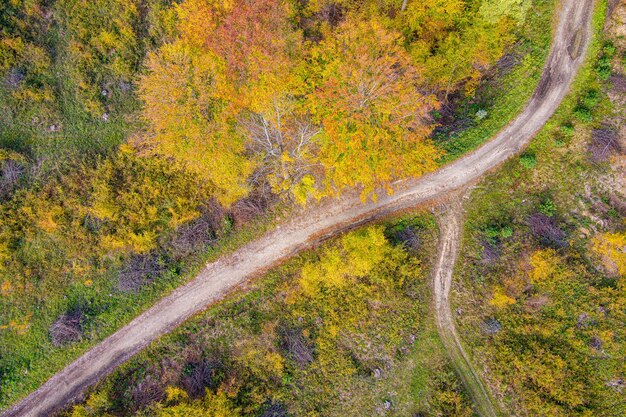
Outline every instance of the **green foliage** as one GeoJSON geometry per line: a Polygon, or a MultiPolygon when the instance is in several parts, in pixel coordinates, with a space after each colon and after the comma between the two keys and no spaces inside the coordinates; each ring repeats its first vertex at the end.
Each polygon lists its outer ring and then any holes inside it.
{"type": "Polygon", "coordinates": [[[532,169],[536,166],[537,162],[535,153],[530,152],[526,152],[522,156],[521,155],[519,160],[521,165],[525,168],[528,169],[532,169]]]}
{"type": "Polygon", "coordinates": [[[555,215],[556,211],[556,206],[554,202],[549,198],[546,198],[546,199],[542,201],[539,207],[539,211],[549,217],[551,217],[555,215]]]}
{"type": "Polygon", "coordinates": [[[593,116],[591,110],[588,108],[583,106],[580,106],[576,107],[573,113],[576,118],[581,122],[586,123],[591,123],[593,120],[593,116]]]}
{"type": "Polygon", "coordinates": [[[511,237],[513,233],[513,229],[510,225],[498,226],[494,225],[490,225],[485,229],[484,233],[487,239],[491,242],[497,242],[501,239],[506,239],[511,237]]]}
{"type": "Polygon", "coordinates": [[[617,51],[617,49],[610,41],[606,41],[601,51],[601,54],[595,65],[595,70],[601,80],[607,80],[610,76],[612,72],[612,66],[611,62],[613,59],[617,51]]]}
{"type": "Polygon", "coordinates": [[[569,138],[570,137],[574,135],[575,130],[572,124],[570,123],[566,123],[561,126],[561,129],[560,129],[563,134],[564,135],[569,138]]]}

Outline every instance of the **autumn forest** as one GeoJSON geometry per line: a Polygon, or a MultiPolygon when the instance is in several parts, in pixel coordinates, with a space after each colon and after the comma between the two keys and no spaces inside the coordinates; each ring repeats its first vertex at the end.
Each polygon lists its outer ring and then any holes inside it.
{"type": "MultiPolygon", "coordinates": [[[[4,0],[0,5],[0,410],[7,410],[59,371],[215,261],[312,208],[354,197],[364,206],[398,191],[398,180],[422,177],[480,147],[524,110],[538,84],[564,0],[4,0]]],[[[443,200],[351,231],[305,251],[233,291],[152,344],[59,412],[64,416],[449,416],[478,416],[471,393],[438,336],[432,310],[431,274],[438,249],[438,218],[450,202],[443,200]]],[[[617,416],[626,411],[624,308],[626,301],[626,205],[623,174],[626,78],[626,3],[596,1],[589,52],[567,98],[529,147],[479,183],[466,208],[465,227],[451,298],[460,336],[502,416],[617,416]]]]}

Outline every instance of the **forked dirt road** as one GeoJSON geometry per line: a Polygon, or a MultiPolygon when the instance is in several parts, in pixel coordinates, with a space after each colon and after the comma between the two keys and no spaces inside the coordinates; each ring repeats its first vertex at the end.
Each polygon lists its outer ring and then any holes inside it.
{"type": "Polygon", "coordinates": [[[426,176],[397,184],[397,192],[391,196],[381,196],[376,203],[362,204],[358,197],[351,197],[313,208],[275,228],[272,232],[211,264],[193,280],[177,289],[48,380],[45,384],[4,413],[2,417],[33,416],[48,416],[80,396],[85,389],[102,378],[160,336],[170,331],[192,315],[202,310],[230,290],[298,252],[340,232],[378,218],[429,202],[474,182],[523,149],[554,112],[566,94],[577,71],[584,59],[591,35],[591,18],[594,0],[562,0],[559,10],[559,19],[550,54],[537,90],[523,112],[494,138],[472,153],[426,176]]]}
{"type": "Polygon", "coordinates": [[[500,413],[496,412],[497,407],[493,403],[480,377],[475,370],[461,344],[460,339],[457,333],[450,307],[449,297],[455,263],[460,249],[463,224],[463,215],[461,201],[454,199],[448,206],[446,211],[439,219],[439,245],[437,257],[433,269],[433,290],[435,314],[435,319],[442,342],[452,362],[464,385],[472,398],[476,411],[483,417],[497,417],[500,413]]]}

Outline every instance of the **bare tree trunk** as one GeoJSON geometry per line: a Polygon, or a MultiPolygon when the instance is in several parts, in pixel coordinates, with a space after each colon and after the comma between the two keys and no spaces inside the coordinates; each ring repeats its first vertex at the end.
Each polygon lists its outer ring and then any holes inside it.
{"type": "Polygon", "coordinates": [[[401,7],[401,11],[403,12],[405,11],[407,6],[408,0],[403,0],[402,6],[401,7]]]}

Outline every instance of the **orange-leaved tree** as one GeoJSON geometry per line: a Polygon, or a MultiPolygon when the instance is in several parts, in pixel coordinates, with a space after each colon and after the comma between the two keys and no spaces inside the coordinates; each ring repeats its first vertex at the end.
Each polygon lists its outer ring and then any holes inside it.
{"type": "Polygon", "coordinates": [[[153,151],[183,164],[212,183],[220,201],[227,204],[244,195],[247,190],[247,180],[259,159],[263,160],[267,155],[246,154],[246,144],[257,139],[256,131],[275,117],[278,102],[283,102],[292,92],[292,61],[300,49],[299,36],[289,21],[290,12],[289,3],[279,0],[244,1],[236,5],[226,1],[189,0],[177,6],[179,39],[172,44],[165,45],[148,58],[148,73],[140,82],[140,93],[146,104],[144,114],[149,126],[147,141],[153,145],[153,151]]]}
{"type": "Polygon", "coordinates": [[[336,36],[329,36],[311,51],[311,64],[315,70],[314,91],[309,97],[310,109],[324,129],[319,139],[319,161],[326,170],[323,188],[327,194],[336,194],[349,187],[362,187],[362,197],[375,196],[374,190],[383,185],[391,192],[390,183],[395,179],[421,175],[435,168],[440,153],[428,138],[432,128],[429,112],[438,106],[436,98],[423,92],[422,69],[412,63],[410,57],[402,45],[403,39],[400,34],[387,28],[376,18],[360,19],[358,15],[353,15],[339,27],[336,36]]]}

